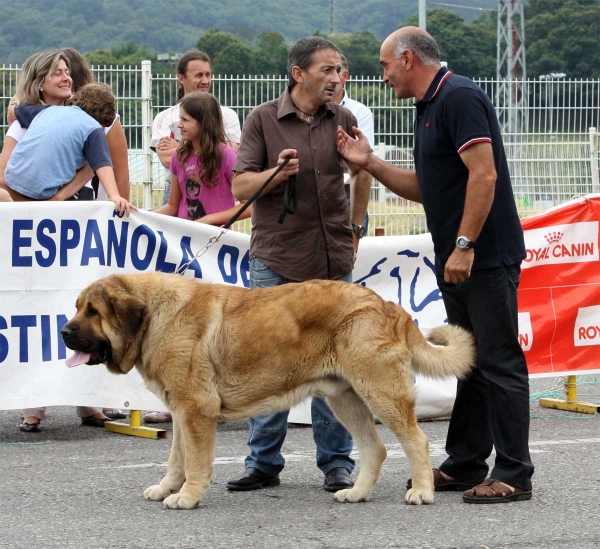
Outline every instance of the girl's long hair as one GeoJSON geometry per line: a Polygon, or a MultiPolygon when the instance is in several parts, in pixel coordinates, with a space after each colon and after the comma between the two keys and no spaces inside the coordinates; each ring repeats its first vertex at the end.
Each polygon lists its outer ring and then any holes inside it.
{"type": "MultiPolygon", "coordinates": [[[[200,176],[201,182],[209,188],[213,187],[217,182],[218,173],[220,169],[223,155],[220,145],[226,141],[220,105],[217,99],[209,93],[203,92],[195,92],[184,97],[179,105],[189,116],[197,121],[201,125],[199,157],[202,161],[202,172],[200,176]]],[[[178,162],[183,166],[193,151],[193,144],[183,139],[177,151],[178,162]]]]}
{"type": "Polygon", "coordinates": [[[95,81],[89,65],[81,53],[73,48],[67,47],[61,50],[70,67],[70,74],[72,81],[72,92],[75,93],[84,86],[95,81]]]}

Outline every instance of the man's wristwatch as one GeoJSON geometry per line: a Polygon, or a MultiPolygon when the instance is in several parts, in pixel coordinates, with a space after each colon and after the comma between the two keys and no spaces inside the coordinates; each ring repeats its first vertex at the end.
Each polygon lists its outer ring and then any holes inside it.
{"type": "Polygon", "coordinates": [[[477,243],[475,241],[471,241],[470,239],[465,236],[458,236],[456,240],[456,245],[459,249],[463,250],[467,250],[475,247],[477,243]]]}
{"type": "Polygon", "coordinates": [[[352,224],[352,231],[357,234],[358,237],[361,238],[365,236],[366,232],[365,228],[362,226],[354,224],[352,224]]]}

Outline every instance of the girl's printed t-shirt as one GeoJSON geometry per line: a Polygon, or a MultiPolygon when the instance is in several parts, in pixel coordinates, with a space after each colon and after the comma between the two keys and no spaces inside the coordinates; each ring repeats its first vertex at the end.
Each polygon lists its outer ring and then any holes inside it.
{"type": "Polygon", "coordinates": [[[215,185],[209,188],[201,183],[202,161],[195,154],[191,154],[182,166],[178,160],[177,153],[173,155],[170,167],[171,172],[176,176],[181,190],[182,196],[177,217],[190,220],[195,220],[208,214],[216,213],[226,210],[235,206],[235,200],[231,188],[231,182],[233,175],[233,167],[236,160],[237,154],[232,148],[221,142],[220,147],[223,154],[222,160],[215,185]]]}

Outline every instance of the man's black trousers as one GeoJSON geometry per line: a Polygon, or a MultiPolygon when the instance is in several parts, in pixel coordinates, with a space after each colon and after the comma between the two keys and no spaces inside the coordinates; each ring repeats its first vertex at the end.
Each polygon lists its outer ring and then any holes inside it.
{"type": "Polygon", "coordinates": [[[529,453],[529,381],[526,363],[518,338],[517,288],[520,276],[520,264],[472,271],[470,278],[459,284],[445,283],[442,277],[438,277],[438,284],[442,294],[449,322],[463,327],[474,333],[477,349],[477,365],[467,378],[458,382],[457,393],[447,436],[446,449],[449,457],[440,467],[443,472],[456,479],[483,481],[489,472],[486,462],[494,447],[496,452],[495,464],[489,476],[521,489],[530,490],[534,468],[529,453]]]}

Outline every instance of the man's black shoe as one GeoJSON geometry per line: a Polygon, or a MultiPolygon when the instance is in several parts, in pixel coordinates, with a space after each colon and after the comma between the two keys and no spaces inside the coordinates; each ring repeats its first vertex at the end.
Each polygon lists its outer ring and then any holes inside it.
{"type": "Polygon", "coordinates": [[[352,488],[354,484],[349,471],[343,467],[338,467],[333,469],[325,475],[324,486],[324,490],[330,492],[335,492],[339,490],[352,488]]]}
{"type": "Polygon", "coordinates": [[[237,491],[249,491],[267,487],[273,487],[281,485],[278,475],[274,476],[269,475],[253,467],[248,467],[242,475],[238,477],[234,477],[229,480],[226,486],[228,490],[237,491]]]}

